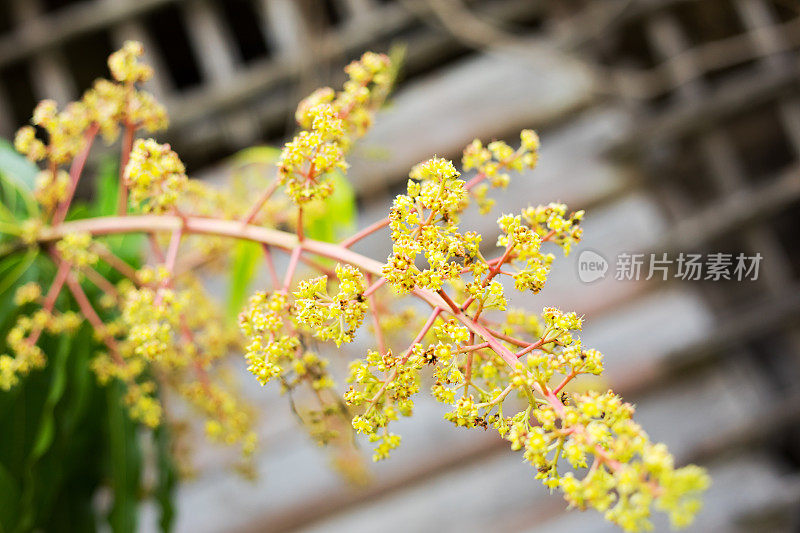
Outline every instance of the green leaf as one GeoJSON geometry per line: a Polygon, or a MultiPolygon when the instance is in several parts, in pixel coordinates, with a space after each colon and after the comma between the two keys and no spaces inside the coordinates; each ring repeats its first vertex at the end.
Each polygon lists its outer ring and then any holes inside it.
{"type": "Polygon", "coordinates": [[[244,241],[238,241],[235,245],[232,258],[232,263],[230,271],[230,280],[227,307],[227,316],[229,320],[235,320],[244,305],[249,292],[249,288],[255,274],[257,266],[262,256],[262,249],[259,243],[244,241]]]}
{"type": "Polygon", "coordinates": [[[96,182],[95,198],[89,210],[90,216],[94,217],[103,216],[110,216],[116,214],[119,190],[119,184],[118,161],[114,158],[104,158],[100,165],[96,182]]]}
{"type": "Polygon", "coordinates": [[[64,335],[59,337],[59,346],[56,355],[48,363],[52,369],[52,376],[49,391],[43,409],[40,425],[31,455],[31,460],[35,461],[45,453],[52,443],[55,430],[55,422],[54,411],[56,406],[62,397],[65,389],[67,374],[66,362],[69,356],[72,342],[69,336],[64,335]]]}
{"type": "Polygon", "coordinates": [[[36,165],[21,154],[20,155],[8,141],[0,139],[0,172],[21,185],[29,191],[33,190],[36,176],[39,170],[36,165]]]}
{"type": "Polygon", "coordinates": [[[108,522],[116,533],[132,533],[136,532],[138,497],[141,472],[141,456],[136,433],[136,426],[129,418],[123,404],[123,393],[121,384],[115,382],[106,387],[108,403],[108,423],[110,454],[111,485],[114,496],[114,501],[108,522]]]}
{"type": "Polygon", "coordinates": [[[171,453],[169,427],[163,423],[155,432],[158,473],[158,481],[154,496],[161,510],[159,524],[163,532],[171,531],[174,523],[175,511],[172,495],[178,481],[178,474],[171,453]]]}
{"type": "MultiPolygon", "coordinates": [[[[18,263],[0,278],[0,295],[2,295],[20,279],[35,260],[38,254],[38,249],[34,248],[29,248],[22,257],[18,259],[18,263]]],[[[4,260],[0,269],[6,269],[5,260],[14,261],[18,256],[12,256],[4,260]]]]}
{"type": "Polygon", "coordinates": [[[0,463],[0,533],[4,533],[13,529],[16,523],[18,512],[20,492],[18,485],[13,477],[5,467],[4,465],[0,463]]]}
{"type": "Polygon", "coordinates": [[[334,186],[334,191],[330,197],[323,201],[310,203],[305,212],[305,233],[311,238],[328,242],[335,242],[348,232],[355,228],[357,219],[357,208],[355,191],[350,183],[342,173],[335,172],[328,175],[334,186]]]}
{"type": "Polygon", "coordinates": [[[16,214],[18,219],[22,220],[39,213],[39,208],[32,192],[34,188],[35,180],[39,170],[37,166],[15,151],[13,147],[6,141],[0,139],[0,178],[4,193],[4,203],[7,209],[16,214]],[[21,198],[25,206],[25,213],[17,212],[17,197],[21,198]]]}
{"type": "Polygon", "coordinates": [[[280,159],[281,149],[270,146],[256,146],[244,149],[236,153],[231,159],[234,164],[242,165],[253,164],[271,164],[276,162],[280,159]]]}

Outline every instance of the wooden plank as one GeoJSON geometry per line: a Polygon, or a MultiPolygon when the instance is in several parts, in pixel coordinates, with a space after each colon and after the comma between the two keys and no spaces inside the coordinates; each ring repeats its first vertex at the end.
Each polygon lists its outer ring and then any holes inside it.
{"type": "Polygon", "coordinates": [[[19,27],[13,32],[0,38],[0,66],[24,59],[43,50],[52,48],[74,37],[105,28],[136,17],[171,3],[187,1],[190,0],[139,0],[128,2],[108,2],[104,0],[88,0],[74,4],[51,15],[42,16],[19,27]]]}

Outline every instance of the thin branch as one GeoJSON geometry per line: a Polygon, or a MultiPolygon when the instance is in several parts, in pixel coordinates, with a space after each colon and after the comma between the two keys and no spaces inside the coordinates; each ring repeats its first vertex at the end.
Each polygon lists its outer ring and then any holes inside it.
{"type": "Polygon", "coordinates": [[[165,261],[165,265],[169,273],[173,273],[177,259],[178,251],[180,246],[180,242],[183,235],[183,227],[173,232],[169,245],[165,261]]]}
{"type": "MultiPolygon", "coordinates": [[[[62,289],[70,270],[70,264],[64,261],[59,261],[58,268],[55,277],[46,295],[42,308],[48,313],[52,312],[58,296],[62,289]]],[[[38,328],[30,333],[32,334],[28,338],[28,344],[35,345],[42,333],[42,328],[38,328]]]]}
{"type": "Polygon", "coordinates": [[[126,216],[128,208],[128,192],[126,176],[126,170],[133,144],[136,125],[131,123],[126,118],[121,150],[119,176],[119,191],[117,213],[120,216],[126,216]]]}
{"type": "Polygon", "coordinates": [[[69,174],[70,178],[70,187],[67,193],[67,197],[59,205],[53,219],[53,224],[57,224],[61,222],[65,219],[72,201],[74,197],[76,189],[95,138],[99,128],[99,124],[93,123],[87,130],[85,134],[84,141],[85,145],[82,151],[76,156],[71,165],[69,174]]]}
{"type": "MultiPolygon", "coordinates": [[[[104,323],[92,306],[91,303],[77,280],[72,273],[69,273],[66,279],[66,283],[69,289],[79,306],[81,312],[90,324],[94,327],[97,332],[103,332],[104,330],[104,323]]],[[[102,334],[103,341],[109,349],[112,356],[117,364],[124,366],[125,362],[119,352],[118,345],[116,339],[105,333],[102,334]]]]}
{"type": "Polygon", "coordinates": [[[251,223],[256,217],[260,211],[278,187],[279,183],[277,177],[267,188],[260,198],[255,203],[242,220],[242,223],[246,225],[251,223]]]}
{"type": "MultiPolygon", "coordinates": [[[[367,298],[374,328],[376,341],[377,341],[380,354],[382,355],[386,354],[386,345],[384,336],[380,322],[379,313],[375,297],[374,292],[367,295],[365,294],[367,298]]],[[[368,275],[368,281],[372,281],[372,276],[368,275]]]]}
{"type": "Polygon", "coordinates": [[[344,240],[340,244],[341,247],[347,248],[351,247],[355,243],[389,225],[391,221],[386,217],[370,225],[344,240]]]}
{"type": "Polygon", "coordinates": [[[90,249],[108,264],[128,279],[135,280],[137,276],[134,268],[129,265],[123,260],[114,254],[105,245],[95,242],[94,241],[90,249]]]}
{"type": "Polygon", "coordinates": [[[369,297],[373,295],[380,287],[384,285],[387,281],[385,277],[381,277],[369,286],[365,291],[363,295],[365,297],[369,297]]]}
{"type": "Polygon", "coordinates": [[[262,244],[262,248],[264,253],[268,271],[272,284],[273,290],[277,290],[280,286],[280,282],[274,263],[269,244],[262,244]]]}
{"type": "Polygon", "coordinates": [[[110,294],[118,300],[120,296],[119,292],[112,282],[107,279],[103,275],[93,268],[89,266],[81,266],[81,271],[93,284],[106,293],[110,294]]]}
{"type": "Polygon", "coordinates": [[[289,264],[286,271],[283,284],[283,290],[287,292],[291,286],[291,284],[299,259],[302,252],[302,247],[298,245],[292,251],[290,258],[289,264]]]}

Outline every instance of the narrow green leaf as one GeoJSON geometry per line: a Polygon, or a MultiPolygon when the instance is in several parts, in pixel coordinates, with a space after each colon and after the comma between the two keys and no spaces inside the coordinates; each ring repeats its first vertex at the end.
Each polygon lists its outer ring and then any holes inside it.
{"type": "Polygon", "coordinates": [[[141,473],[141,456],[137,440],[135,424],[130,420],[123,406],[122,392],[120,383],[114,383],[107,386],[108,422],[111,469],[111,485],[114,496],[114,501],[109,518],[109,522],[115,533],[132,533],[136,531],[137,518],[136,514],[141,473]]]}
{"type": "Polygon", "coordinates": [[[22,185],[29,191],[33,190],[36,176],[39,170],[36,165],[21,154],[17,152],[10,142],[0,138],[0,173],[1,173],[13,179],[22,185]]]}
{"type": "Polygon", "coordinates": [[[18,194],[25,204],[26,211],[23,217],[21,213],[19,218],[27,218],[39,212],[38,204],[33,196],[33,192],[36,176],[39,170],[37,166],[15,151],[7,141],[0,140],[0,174],[5,192],[7,207],[16,213],[16,200],[18,194]]]}
{"type": "Polygon", "coordinates": [[[336,172],[329,175],[335,188],[333,194],[324,201],[313,202],[305,210],[306,234],[313,239],[329,242],[336,242],[344,234],[355,229],[357,217],[357,208],[355,191],[350,183],[342,173],[336,172]]]}
{"type": "Polygon", "coordinates": [[[0,533],[2,533],[13,530],[16,523],[18,512],[20,492],[18,484],[10,473],[2,463],[0,463],[0,533]]]}
{"type": "Polygon", "coordinates": [[[116,214],[119,188],[119,182],[118,161],[114,158],[106,158],[101,162],[96,181],[95,199],[90,208],[90,212],[91,216],[107,216],[116,214]]]}
{"type": "Polygon", "coordinates": [[[261,244],[247,241],[237,241],[233,252],[228,297],[227,314],[228,320],[235,320],[244,305],[258,264],[262,256],[261,244]]]}
{"type": "Polygon", "coordinates": [[[35,260],[38,254],[38,249],[33,248],[29,248],[18,264],[0,279],[0,296],[2,294],[17,282],[35,260]]]}
{"type": "Polygon", "coordinates": [[[178,474],[171,453],[170,440],[171,436],[167,425],[163,424],[154,432],[156,443],[158,474],[158,481],[155,493],[155,498],[161,510],[159,522],[162,532],[170,532],[174,524],[175,510],[173,499],[173,493],[178,483],[178,474]]]}
{"type": "Polygon", "coordinates": [[[43,408],[40,425],[31,455],[31,460],[35,461],[45,453],[52,443],[55,430],[54,410],[64,393],[67,377],[67,368],[66,364],[72,344],[69,336],[64,335],[59,337],[59,345],[57,353],[49,362],[52,369],[52,375],[50,387],[43,408]]]}

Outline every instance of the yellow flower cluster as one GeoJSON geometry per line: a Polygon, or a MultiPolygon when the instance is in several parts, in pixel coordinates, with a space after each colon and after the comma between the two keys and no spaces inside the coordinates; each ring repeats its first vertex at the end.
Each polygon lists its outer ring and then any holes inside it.
{"type": "Polygon", "coordinates": [[[188,364],[192,355],[183,351],[177,337],[181,326],[181,315],[187,308],[186,301],[188,294],[184,291],[177,293],[173,290],[164,288],[156,289],[149,287],[129,290],[125,294],[121,309],[121,319],[127,331],[127,341],[135,356],[149,363],[155,362],[168,367],[180,367],[188,364]]]}
{"type": "Polygon", "coordinates": [[[102,384],[115,377],[126,384],[125,400],[131,417],[151,427],[159,425],[165,415],[157,394],[158,388],[166,381],[177,386],[182,395],[205,416],[209,435],[219,442],[241,443],[243,452],[248,456],[256,442],[252,432],[252,414],[247,406],[212,380],[209,374],[212,363],[227,354],[236,342],[236,337],[219,316],[217,305],[207,297],[199,280],[190,276],[182,277],[180,288],[172,288],[171,274],[164,268],[142,268],[137,274],[138,286],[124,282],[119,287],[122,295],[121,316],[115,321],[106,323],[105,328],[100,334],[112,337],[121,336],[117,354],[102,354],[93,360],[93,368],[102,384]],[[157,388],[154,378],[160,380],[157,388]]]}
{"type": "Polygon", "coordinates": [[[92,119],[98,126],[106,142],[113,142],[119,134],[121,123],[127,127],[140,128],[151,133],[165,129],[168,125],[168,120],[165,108],[159,103],[151,93],[132,86],[101,79],[96,81],[91,89],[86,91],[82,100],[86,106],[92,119]]]}
{"type": "Polygon", "coordinates": [[[580,225],[584,215],[582,210],[567,214],[567,205],[557,203],[551,203],[545,206],[530,207],[522,211],[522,218],[529,227],[538,235],[543,238],[549,236],[549,240],[561,246],[565,254],[568,255],[573,244],[580,242],[584,231],[580,225]]]}
{"type": "Polygon", "coordinates": [[[302,382],[306,382],[316,391],[332,388],[335,384],[328,371],[328,361],[309,351],[303,350],[299,337],[292,327],[294,318],[289,314],[293,310],[284,291],[270,293],[258,292],[251,297],[248,307],[239,316],[239,326],[249,342],[245,351],[245,358],[248,364],[248,369],[263,386],[273,379],[278,377],[284,390],[291,390],[302,382]]]}
{"type": "Polygon", "coordinates": [[[58,169],[54,174],[51,170],[40,171],[37,175],[35,182],[34,195],[36,199],[48,212],[52,211],[55,207],[67,197],[70,181],[69,175],[64,169],[58,169]]]}
{"type": "Polygon", "coordinates": [[[29,282],[17,288],[14,298],[14,304],[20,307],[29,303],[38,301],[42,295],[42,290],[40,285],[35,282],[29,282]]]}
{"type": "MultiPolygon", "coordinates": [[[[343,247],[316,248],[316,254],[340,260],[334,274],[303,280],[292,292],[288,289],[300,257],[293,254],[285,289],[255,294],[239,318],[248,369],[262,385],[274,380],[292,394],[294,411],[317,442],[348,448],[354,438],[348,424],[375,444],[373,460],[385,459],[400,443],[401,437],[389,431],[389,423],[412,413],[423,374],[430,370],[432,396],[449,407],[444,417],[457,427],[493,429],[525,458],[548,488],[560,488],[572,507],[596,509],[627,530],[648,529],[653,508],[668,512],[676,527],[687,524],[699,508],[698,496],[710,483],[704,471],[696,467],[676,468],[664,445],[654,444],[632,418],[634,410],[611,391],[579,393],[571,386],[575,377],[602,373],[603,355],[584,346],[578,335],[583,317],[547,307],[540,316],[508,309],[507,286],[538,293],[544,285],[555,256],[542,250],[548,241],[568,252],[582,238],[582,211],[569,213],[563,203],[536,207],[500,217],[499,257],[487,260],[480,251],[481,235],[459,230],[459,219],[473,195],[483,213],[491,207],[486,190],[508,185],[508,173],[536,166],[540,141],[532,130],[522,131],[518,150],[499,140],[485,145],[476,140],[464,150],[463,169],[478,172],[466,183],[452,162],[435,157],[412,168],[405,193],[394,200],[388,220],[394,247],[381,273],[396,293],[414,293],[435,308],[403,354],[395,357],[391,346],[418,321],[413,312],[392,313],[367,296],[365,271],[374,272],[372,263],[343,247]],[[369,310],[374,312],[373,330],[379,349],[350,364],[345,404],[336,398],[328,361],[308,349],[312,336],[336,343],[351,342],[369,310]],[[300,385],[316,405],[311,408],[296,402],[300,385]],[[329,294],[329,277],[335,277],[336,294],[329,294]]],[[[54,247],[70,266],[107,290],[98,303],[116,318],[99,318],[67,277],[78,303],[108,349],[91,363],[101,384],[117,378],[126,385],[125,401],[131,417],[152,428],[171,417],[159,400],[163,386],[173,386],[206,418],[205,431],[213,441],[239,445],[248,456],[256,445],[252,410],[227,388],[225,376],[214,364],[239,343],[191,268],[223,249],[220,241],[187,234],[200,257],[174,263],[172,253],[167,266],[133,272],[101,251],[90,233],[67,233],[54,247]],[[114,287],[89,268],[101,258],[131,278],[114,287]]],[[[126,146],[138,129],[157,129],[167,124],[163,108],[135,86],[151,77],[153,71],[140,63],[141,45],[128,43],[108,60],[114,81],[98,81],[82,100],[59,112],[53,102],[42,102],[31,121],[47,133],[46,145],[31,126],[20,130],[14,143],[31,159],[50,163],[37,180],[36,197],[48,213],[67,199],[72,183],[60,166],[75,158],[98,131],[111,140],[124,125],[126,146]]],[[[301,103],[295,117],[303,130],[281,152],[279,180],[296,206],[331,195],[331,172],[346,169],[344,157],[353,139],[365,133],[391,85],[393,75],[387,57],[369,53],[347,67],[348,80],[341,92],[321,88],[301,103]]],[[[146,213],[166,213],[192,203],[193,214],[222,219],[250,212],[233,198],[188,181],[182,162],[169,146],[150,140],[137,140],[123,173],[132,201],[146,213]]],[[[81,326],[81,315],[51,311],[57,291],[46,297],[45,308],[18,319],[5,341],[13,355],[0,355],[0,389],[9,389],[26,373],[45,364],[45,355],[36,343],[41,334],[60,334],[81,326]]],[[[25,284],[14,295],[17,306],[43,300],[37,284],[25,284]]],[[[26,220],[21,239],[34,243],[46,225],[47,218],[26,220]]],[[[285,213],[279,213],[255,220],[292,225],[285,213]]],[[[302,246],[298,251],[314,256],[314,246],[302,246]]],[[[322,273],[329,268],[303,256],[322,273]]],[[[161,243],[154,237],[152,245],[157,253],[161,243]]]]}
{"type": "Polygon", "coordinates": [[[342,140],[346,149],[352,138],[358,138],[364,135],[372,124],[375,111],[381,106],[387,97],[393,81],[390,59],[386,55],[367,52],[358,60],[352,62],[344,68],[348,78],[339,94],[329,87],[316,90],[299,104],[295,116],[298,123],[303,129],[311,129],[315,117],[311,110],[320,105],[330,105],[342,121],[347,137],[342,140]]]}
{"type": "Polygon", "coordinates": [[[205,426],[206,434],[211,440],[229,445],[241,443],[242,454],[246,457],[251,456],[257,445],[257,435],[253,429],[254,421],[254,413],[248,408],[230,392],[215,384],[195,381],[184,385],[181,389],[182,396],[208,419],[205,426]]]}
{"type": "Polygon", "coordinates": [[[421,346],[417,344],[408,358],[395,358],[390,351],[384,355],[370,350],[365,359],[353,361],[350,365],[349,388],[344,397],[347,404],[357,407],[366,406],[363,412],[352,419],[353,428],[359,433],[368,435],[371,442],[377,443],[372,459],[376,461],[387,458],[391,450],[397,448],[400,443],[400,436],[389,432],[387,428],[390,421],[397,420],[400,415],[407,417],[412,415],[414,405],[411,397],[420,390],[419,370],[424,366],[425,361],[421,354],[421,346]],[[378,373],[383,374],[383,378],[379,377],[378,373]]]}
{"type": "Polygon", "coordinates": [[[389,217],[393,243],[393,251],[382,272],[397,293],[404,293],[416,288],[441,289],[445,282],[460,279],[463,266],[472,265],[474,270],[480,269],[477,274],[486,270],[477,262],[481,237],[474,232],[458,233],[458,214],[464,207],[467,193],[457,171],[451,162],[440,158],[433,158],[415,167],[410,174],[406,195],[398,195],[394,201],[389,217]],[[423,254],[429,267],[421,270],[416,265],[418,254],[423,254]]]}
{"type": "Polygon", "coordinates": [[[36,137],[36,130],[31,126],[24,126],[18,130],[15,139],[15,147],[19,152],[24,154],[32,161],[37,162],[46,158],[52,163],[58,165],[68,163],[76,154],[82,150],[85,144],[83,133],[89,123],[91,118],[86,106],[80,102],[72,102],[59,112],[55,101],[49,100],[43,100],[35,108],[31,122],[45,131],[48,139],[47,146],[36,137]]]}
{"type": "MultiPolygon", "coordinates": [[[[493,141],[485,147],[480,140],[476,139],[464,149],[462,157],[463,170],[477,169],[479,177],[486,179],[493,188],[506,188],[511,178],[506,171],[511,170],[519,172],[526,168],[531,169],[535,168],[538,160],[539,139],[537,134],[532,130],[525,129],[520,134],[521,144],[517,150],[512,149],[508,144],[502,141],[493,141]]],[[[489,187],[486,183],[480,183],[472,190],[472,194],[476,198],[481,214],[487,214],[491,209],[495,202],[487,196],[489,187]]]]}
{"type": "Polygon", "coordinates": [[[284,334],[284,323],[288,318],[288,301],[285,293],[281,292],[268,293],[258,292],[250,298],[249,305],[239,316],[239,324],[244,334],[250,341],[245,352],[245,358],[248,363],[248,369],[263,386],[272,379],[282,375],[296,357],[300,345],[298,337],[284,334]]]}
{"type": "Polygon", "coordinates": [[[56,248],[63,259],[76,267],[91,266],[98,262],[99,257],[91,248],[93,242],[91,234],[87,232],[79,232],[77,233],[69,233],[62,239],[56,243],[56,248]]]}
{"type": "Polygon", "coordinates": [[[134,41],[127,41],[120,50],[110,56],[108,63],[114,82],[106,80],[97,80],[92,88],[84,94],[83,101],[87,106],[93,119],[97,123],[107,142],[113,141],[118,136],[120,123],[142,129],[151,133],[167,128],[168,120],[165,108],[148,92],[136,88],[134,84],[146,82],[153,76],[152,67],[138,62],[143,53],[142,44],[134,41]]]}
{"type": "Polygon", "coordinates": [[[709,478],[702,469],[692,466],[676,469],[665,445],[651,443],[642,428],[632,420],[633,408],[610,391],[605,393],[568,394],[559,414],[550,404],[544,404],[533,410],[534,426],[526,415],[513,423],[508,437],[513,449],[524,449],[525,459],[537,469],[537,476],[549,487],[562,489],[568,502],[578,508],[592,507],[604,513],[606,518],[630,532],[651,529],[650,517],[652,506],[668,513],[675,527],[687,526],[700,507],[699,494],[709,486],[709,478]],[[560,460],[576,471],[563,474],[558,472],[560,460]],[[575,473],[590,467],[581,479],[575,473]]]}
{"type": "MultiPolygon", "coordinates": [[[[86,145],[86,132],[91,125],[95,125],[109,143],[116,139],[121,123],[134,128],[142,128],[150,132],[164,129],[167,124],[166,111],[151,94],[135,88],[134,84],[145,81],[152,76],[152,70],[149,66],[139,63],[138,59],[143,53],[141,44],[130,41],[125,43],[122,49],[109,57],[109,67],[116,82],[98,79],[93,86],[85,92],[80,101],[70,103],[60,112],[52,99],[40,102],[34,111],[31,122],[46,132],[47,143],[37,138],[35,127],[29,126],[20,127],[15,138],[15,148],[35,162],[46,159],[52,164],[57,166],[69,163],[86,145]]],[[[41,183],[59,183],[64,179],[48,170],[51,175],[47,180],[41,179],[41,183]]],[[[45,205],[53,202],[53,190],[43,194],[45,205]]]]}
{"type": "Polygon", "coordinates": [[[177,154],[172,150],[168,144],[160,144],[151,139],[144,140],[140,139],[135,143],[127,166],[125,170],[125,179],[130,191],[130,199],[135,205],[139,205],[144,212],[161,213],[169,212],[175,205],[188,182],[184,166],[177,154]]]}
{"type": "Polygon", "coordinates": [[[119,82],[127,84],[141,83],[145,82],[151,78],[153,74],[152,68],[148,65],[139,62],[139,58],[143,55],[144,51],[142,44],[135,41],[127,41],[123,44],[123,48],[113,53],[109,56],[108,63],[109,68],[114,79],[119,82]]]}
{"type": "Polygon", "coordinates": [[[540,252],[542,242],[542,238],[527,226],[523,224],[520,216],[504,215],[497,221],[502,232],[497,241],[498,246],[505,247],[513,253],[516,261],[524,262],[525,266],[513,275],[516,289],[521,291],[530,290],[536,294],[543,288],[550,270],[554,258],[553,254],[544,254],[540,252]]]}
{"type": "Polygon", "coordinates": [[[363,322],[367,309],[363,293],[366,289],[364,277],[360,270],[349,265],[337,264],[335,272],[338,280],[338,293],[333,296],[328,296],[326,276],[301,281],[294,293],[297,322],[313,330],[315,336],[323,340],[333,340],[338,347],[344,342],[352,342],[355,331],[363,322]]]}
{"type": "Polygon", "coordinates": [[[709,485],[708,477],[702,469],[692,466],[676,469],[664,445],[651,443],[642,429],[632,420],[633,408],[611,392],[572,393],[552,388],[554,377],[602,373],[602,355],[595,350],[584,349],[574,332],[582,327],[582,319],[574,313],[564,313],[555,308],[546,308],[541,319],[510,311],[507,319],[509,335],[515,330],[530,332],[540,337],[537,349],[532,351],[512,370],[493,350],[468,347],[469,332],[452,319],[438,318],[431,334],[438,342],[426,346],[414,344],[407,360],[370,351],[366,359],[351,363],[350,388],[344,396],[350,405],[366,405],[366,410],[353,418],[354,428],[378,443],[374,456],[376,460],[384,458],[400,443],[400,437],[386,431],[387,424],[401,415],[410,416],[413,406],[411,396],[419,391],[419,372],[426,364],[434,366],[432,393],[436,399],[453,407],[444,417],[459,427],[493,427],[511,443],[512,449],[524,451],[524,458],[537,470],[537,475],[549,488],[562,488],[569,504],[581,508],[592,507],[605,513],[607,519],[630,531],[649,529],[652,508],[667,512],[675,526],[685,526],[699,509],[699,494],[709,485]],[[504,402],[513,392],[525,400],[528,408],[504,415],[504,402]]]}
{"type": "MultiPolygon", "coordinates": [[[[78,314],[70,312],[58,313],[51,313],[43,309],[39,309],[30,315],[22,315],[18,317],[14,326],[10,329],[6,338],[6,343],[12,355],[4,354],[0,355],[0,390],[9,390],[18,383],[20,377],[27,375],[33,370],[43,368],[46,363],[46,355],[35,341],[43,331],[51,335],[65,334],[74,331],[81,325],[82,319],[78,314]]],[[[37,297],[35,285],[26,284],[19,289],[15,296],[15,301],[28,302],[37,297]]]]}
{"type": "Polygon", "coordinates": [[[333,187],[328,175],[335,170],[345,171],[347,167],[344,156],[353,138],[362,136],[371,124],[373,114],[384,100],[392,81],[388,57],[379,54],[365,53],[360,60],[352,63],[345,69],[349,76],[342,91],[337,94],[330,88],[318,89],[298,106],[296,118],[303,130],[291,141],[284,146],[279,163],[280,182],[287,187],[287,192],[296,204],[301,205],[315,199],[325,199],[332,193],[333,187]]]}

